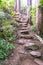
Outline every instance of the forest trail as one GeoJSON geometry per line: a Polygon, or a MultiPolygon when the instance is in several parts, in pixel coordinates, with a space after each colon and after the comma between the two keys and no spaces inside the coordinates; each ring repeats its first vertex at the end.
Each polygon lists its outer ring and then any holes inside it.
{"type": "Polygon", "coordinates": [[[13,52],[9,58],[4,61],[4,65],[43,65],[42,59],[41,61],[40,58],[41,58],[40,45],[41,44],[40,41],[35,37],[34,33],[35,34],[32,30],[30,25],[31,24],[27,23],[27,17],[23,15],[22,15],[17,16],[16,14],[15,18],[16,16],[16,20],[19,24],[19,25],[17,29],[17,38],[18,38],[15,44],[15,48],[13,52]]]}

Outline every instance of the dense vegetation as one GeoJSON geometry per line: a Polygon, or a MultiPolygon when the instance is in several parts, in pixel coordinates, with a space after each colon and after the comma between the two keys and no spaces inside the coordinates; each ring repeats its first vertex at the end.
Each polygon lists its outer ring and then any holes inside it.
{"type": "Polygon", "coordinates": [[[14,27],[15,25],[14,21],[16,20],[12,17],[15,15],[13,4],[14,5],[15,0],[10,1],[12,0],[0,0],[0,59],[4,59],[10,54],[9,50],[12,50],[14,47],[14,42],[16,39],[16,32],[14,27]],[[8,52],[8,53],[7,54],[7,52],[8,52]]]}
{"type": "Polygon", "coordinates": [[[42,14],[43,14],[43,0],[39,0],[38,6],[32,7],[32,10],[31,10],[32,22],[33,22],[33,25],[32,28],[34,31],[37,32],[38,34],[43,34],[43,15],[42,14]],[[36,18],[36,15],[38,15],[38,17],[36,18]],[[35,13],[38,11],[38,14],[35,13]],[[38,24],[35,24],[38,23],[38,24]],[[41,13],[39,14],[39,13],[41,13]],[[38,9],[38,10],[37,9],[38,9]],[[41,14],[41,15],[40,14],[41,14]],[[37,20],[38,20],[38,21],[37,20]],[[37,21],[37,22],[36,21],[37,21]],[[37,31],[36,30],[37,30],[37,31]],[[39,32],[39,33],[38,32],[39,32]]]}

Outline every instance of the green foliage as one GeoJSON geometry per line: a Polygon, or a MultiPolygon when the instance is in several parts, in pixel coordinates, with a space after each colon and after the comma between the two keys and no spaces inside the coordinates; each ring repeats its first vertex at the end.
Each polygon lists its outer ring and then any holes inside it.
{"type": "Polygon", "coordinates": [[[40,0],[39,2],[39,6],[37,7],[42,8],[43,8],[43,0],[40,0]]]}
{"type": "Polygon", "coordinates": [[[1,22],[2,21],[0,25],[2,24],[2,26],[0,26],[0,38],[4,38],[2,39],[0,39],[0,59],[5,59],[9,54],[9,52],[8,51],[14,48],[13,41],[15,41],[15,39],[13,38],[16,38],[14,32],[15,32],[13,26],[12,26],[9,24],[11,23],[6,21],[6,23],[4,19],[4,22],[2,18],[1,22]],[[7,52],[8,52],[8,53],[7,54],[7,52]],[[14,36],[14,37],[13,37],[13,36],[14,36]]]}
{"type": "Polygon", "coordinates": [[[12,36],[14,37],[9,37],[8,40],[10,42],[12,42],[16,40],[16,36],[12,36]]]}
{"type": "Polygon", "coordinates": [[[36,21],[36,7],[32,7],[34,8],[31,8],[31,14],[33,23],[37,22],[36,21]]]}
{"type": "Polygon", "coordinates": [[[13,49],[14,47],[13,43],[16,39],[15,33],[16,33],[12,25],[11,26],[11,22],[7,21],[6,22],[6,18],[5,20],[2,16],[0,19],[1,19],[1,23],[0,26],[1,24],[0,29],[0,59],[5,59],[9,54],[9,50],[13,49]]]}
{"type": "Polygon", "coordinates": [[[10,54],[10,50],[11,50],[14,48],[14,44],[13,43],[16,39],[16,31],[14,29],[13,25],[11,25],[12,21],[14,25],[16,24],[14,24],[14,20],[12,20],[12,18],[15,14],[14,9],[13,7],[14,3],[15,0],[0,0],[0,59],[4,59],[10,54]]]}
{"type": "Polygon", "coordinates": [[[10,6],[13,6],[16,0],[0,0],[0,9],[5,10],[10,6]]]}
{"type": "Polygon", "coordinates": [[[14,48],[14,45],[11,43],[5,41],[7,40],[0,38],[0,59],[4,59],[9,55],[8,51],[14,48]]]}
{"type": "Polygon", "coordinates": [[[14,10],[14,6],[9,6],[8,10],[10,14],[10,15],[14,16],[16,13],[14,10]]]}
{"type": "Polygon", "coordinates": [[[43,4],[43,0],[40,0],[40,4],[43,4]]]}
{"type": "Polygon", "coordinates": [[[32,27],[32,29],[35,33],[36,31],[36,25],[35,23],[32,27]]]}

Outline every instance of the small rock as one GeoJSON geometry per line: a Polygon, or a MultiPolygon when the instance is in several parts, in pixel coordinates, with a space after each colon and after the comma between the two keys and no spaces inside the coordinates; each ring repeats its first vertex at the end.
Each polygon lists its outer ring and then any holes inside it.
{"type": "Polygon", "coordinates": [[[2,11],[0,11],[0,18],[5,16],[5,13],[2,11]]]}
{"type": "Polygon", "coordinates": [[[25,51],[23,50],[24,51],[20,50],[19,53],[20,54],[25,54],[25,51]]]}
{"type": "Polygon", "coordinates": [[[11,56],[15,55],[13,54],[12,52],[11,56]]]}
{"type": "Polygon", "coordinates": [[[33,60],[39,65],[43,65],[43,61],[39,59],[38,59],[33,60]]]}
{"type": "Polygon", "coordinates": [[[41,57],[41,53],[37,51],[31,51],[30,54],[35,57],[41,57]]]}
{"type": "Polygon", "coordinates": [[[2,63],[5,65],[8,65],[9,64],[9,60],[5,59],[6,60],[2,63]]]}

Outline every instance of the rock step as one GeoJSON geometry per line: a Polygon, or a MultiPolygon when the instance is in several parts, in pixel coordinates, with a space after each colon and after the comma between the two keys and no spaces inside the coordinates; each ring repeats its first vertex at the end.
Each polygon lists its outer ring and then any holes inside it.
{"type": "Polygon", "coordinates": [[[34,39],[35,38],[31,35],[19,35],[20,38],[30,39],[34,39]]]}
{"type": "Polygon", "coordinates": [[[27,45],[27,42],[24,46],[25,49],[28,50],[38,50],[39,48],[38,44],[37,46],[36,43],[28,43],[27,45]]]}
{"type": "Polygon", "coordinates": [[[19,23],[19,25],[27,25],[27,23],[19,23]]]}
{"type": "Polygon", "coordinates": [[[22,27],[27,27],[27,25],[22,25],[22,27]]]}
{"type": "Polygon", "coordinates": [[[30,43],[31,40],[25,39],[18,39],[17,42],[18,44],[23,45],[27,43],[27,44],[30,43]]]}
{"type": "Polygon", "coordinates": [[[26,35],[30,33],[26,30],[21,30],[17,33],[19,33],[19,35],[26,35]]]}
{"type": "Polygon", "coordinates": [[[27,40],[22,39],[18,39],[20,40],[17,40],[17,43],[21,45],[24,45],[26,41],[27,40]]]}
{"type": "Polygon", "coordinates": [[[31,55],[34,57],[39,58],[41,57],[41,52],[37,51],[31,51],[30,54],[31,55]]]}
{"type": "Polygon", "coordinates": [[[16,21],[20,23],[27,23],[27,20],[24,20],[20,18],[16,18],[16,21]]]}
{"type": "Polygon", "coordinates": [[[19,30],[18,32],[22,33],[23,32],[28,32],[28,30],[19,30]]]}
{"type": "Polygon", "coordinates": [[[22,27],[18,29],[23,30],[27,29],[26,30],[28,29],[29,31],[29,27],[22,27]]]}
{"type": "Polygon", "coordinates": [[[39,65],[43,65],[43,61],[39,59],[36,59],[33,61],[39,65]]]}
{"type": "Polygon", "coordinates": [[[28,30],[28,28],[20,28],[22,29],[19,28],[18,30],[28,30]]]}
{"type": "Polygon", "coordinates": [[[23,24],[28,22],[20,20],[19,24],[20,23],[24,23],[23,24]]]}
{"type": "Polygon", "coordinates": [[[26,35],[30,33],[27,31],[23,32],[20,33],[24,35],[26,35]]]}

